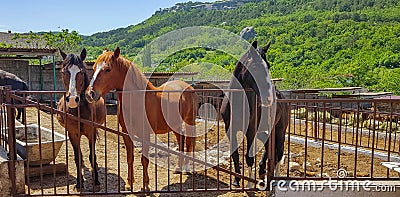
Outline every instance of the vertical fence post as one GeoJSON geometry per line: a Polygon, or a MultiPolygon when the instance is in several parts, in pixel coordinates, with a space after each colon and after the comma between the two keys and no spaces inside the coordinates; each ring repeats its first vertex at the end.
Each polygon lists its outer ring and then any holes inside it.
{"type": "Polygon", "coordinates": [[[272,129],[270,134],[268,138],[268,158],[267,177],[267,191],[269,191],[271,187],[272,179],[276,178],[275,177],[274,170],[275,172],[275,148],[276,144],[275,143],[275,129],[272,129]]]}
{"type": "MultiPolygon", "coordinates": [[[[0,119],[0,146],[4,148],[5,148],[5,132],[8,132],[4,129],[6,128],[5,124],[6,124],[4,120],[5,120],[5,115],[6,113],[4,109],[5,109],[3,105],[2,105],[0,109],[1,114],[0,119]]],[[[0,86],[0,102],[1,104],[5,103],[5,99],[4,92],[5,87],[4,86],[0,86]]]]}
{"type": "Polygon", "coordinates": [[[318,120],[319,118],[318,114],[319,116],[318,109],[318,103],[314,103],[314,116],[313,120],[314,118],[313,122],[314,120],[313,128],[314,126],[313,130],[314,140],[318,140],[318,120]]]}
{"type": "Polygon", "coordinates": [[[8,133],[8,137],[9,157],[9,176],[11,183],[11,195],[15,195],[17,190],[16,189],[16,176],[15,161],[17,160],[16,147],[15,125],[15,109],[13,105],[12,105],[10,88],[8,86],[6,89],[6,99],[7,119],[8,133]]]}

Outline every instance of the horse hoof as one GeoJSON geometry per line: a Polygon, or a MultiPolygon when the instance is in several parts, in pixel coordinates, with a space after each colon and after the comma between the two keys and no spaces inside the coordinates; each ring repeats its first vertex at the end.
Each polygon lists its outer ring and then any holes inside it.
{"type": "Polygon", "coordinates": [[[149,186],[145,186],[145,188],[141,188],[141,192],[142,190],[146,196],[150,196],[151,195],[150,192],[151,190],[149,186]]]}
{"type": "Polygon", "coordinates": [[[234,180],[232,183],[232,185],[236,187],[240,187],[240,184],[238,180],[234,180]]]}
{"type": "Polygon", "coordinates": [[[83,184],[82,186],[76,185],[75,184],[74,190],[77,192],[81,192],[83,188],[83,184]]]}
{"type": "Polygon", "coordinates": [[[143,187],[145,188],[141,188],[141,191],[149,192],[150,191],[150,187],[148,186],[143,187]]]}
{"type": "Polygon", "coordinates": [[[132,186],[128,184],[126,185],[125,186],[125,191],[131,191],[132,190],[132,186]]]}

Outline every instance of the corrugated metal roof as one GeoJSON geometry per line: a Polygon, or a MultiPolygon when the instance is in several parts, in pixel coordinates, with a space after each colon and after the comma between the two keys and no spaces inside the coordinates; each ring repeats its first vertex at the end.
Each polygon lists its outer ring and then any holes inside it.
{"type": "MultiPolygon", "coordinates": [[[[28,43],[29,39],[20,38],[16,39],[14,36],[16,35],[13,33],[0,32],[0,43],[4,43],[10,45],[12,45],[12,47],[19,48],[46,48],[46,42],[43,40],[31,40],[28,43]]],[[[23,34],[22,34],[20,35],[25,35],[23,34]]]]}
{"type": "Polygon", "coordinates": [[[57,50],[57,49],[47,47],[45,41],[43,40],[32,40],[20,38],[17,39],[13,36],[15,35],[14,33],[10,33],[0,32],[0,43],[3,43],[7,45],[11,45],[11,47],[0,48],[0,55],[4,55],[9,56],[11,58],[15,57],[15,59],[21,58],[21,56],[37,57],[44,56],[51,56],[56,54],[57,50]]]}
{"type": "Polygon", "coordinates": [[[38,48],[0,48],[0,55],[6,55],[11,57],[9,58],[13,58],[18,59],[22,57],[20,56],[40,57],[41,56],[51,56],[56,55],[57,49],[38,48]]]}

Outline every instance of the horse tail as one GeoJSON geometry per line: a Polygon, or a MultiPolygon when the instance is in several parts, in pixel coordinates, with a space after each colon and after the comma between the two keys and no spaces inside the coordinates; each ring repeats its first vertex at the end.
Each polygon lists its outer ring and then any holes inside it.
{"type": "MultiPolygon", "coordinates": [[[[278,103],[277,109],[278,109],[281,114],[279,116],[279,120],[275,126],[275,154],[275,162],[278,163],[282,159],[284,152],[284,148],[285,136],[286,130],[289,124],[290,118],[290,107],[288,103],[278,103]]],[[[282,94],[279,92],[277,92],[277,97],[282,98],[284,98],[282,94]]]]}
{"type": "Polygon", "coordinates": [[[278,123],[275,127],[275,163],[276,163],[280,162],[283,156],[284,152],[285,133],[286,128],[282,125],[283,124],[278,123]]]}

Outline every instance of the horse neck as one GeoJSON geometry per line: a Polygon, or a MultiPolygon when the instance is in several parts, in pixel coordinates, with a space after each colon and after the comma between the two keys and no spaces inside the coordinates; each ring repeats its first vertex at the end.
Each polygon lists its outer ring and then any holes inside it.
{"type": "MultiPolygon", "coordinates": [[[[120,66],[121,70],[121,73],[125,73],[123,78],[125,79],[129,69],[132,69],[132,75],[133,80],[132,82],[134,85],[134,89],[139,90],[153,90],[157,89],[144,75],[134,63],[124,58],[120,58],[121,60],[121,62],[117,62],[122,66],[120,66]]],[[[124,84],[118,86],[122,91],[124,84]]]]}
{"type": "MultiPolygon", "coordinates": [[[[80,94],[81,97],[84,98],[85,98],[85,90],[89,87],[89,77],[86,71],[86,69],[84,69],[84,85],[80,94]]],[[[85,100],[87,99],[83,99],[85,100]]]]}

